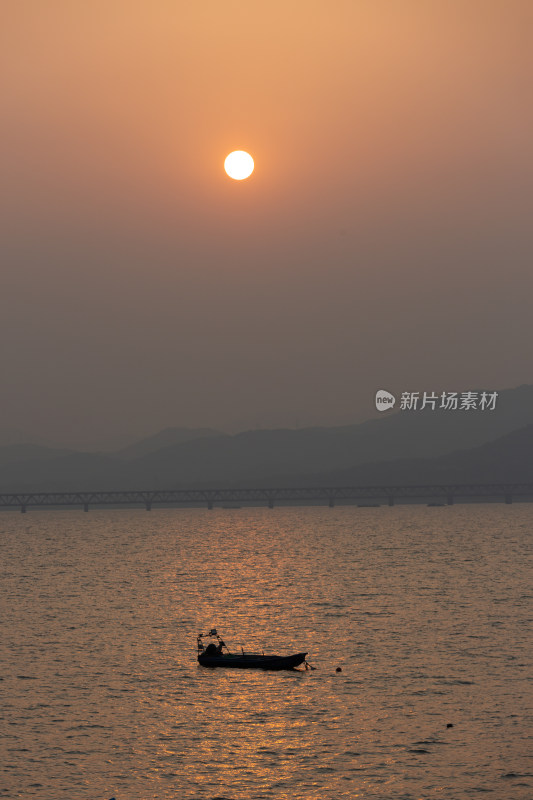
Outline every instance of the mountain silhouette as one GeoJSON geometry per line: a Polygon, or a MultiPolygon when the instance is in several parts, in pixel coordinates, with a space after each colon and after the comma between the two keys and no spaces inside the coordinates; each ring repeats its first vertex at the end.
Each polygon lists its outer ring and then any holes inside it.
{"type": "Polygon", "coordinates": [[[0,448],[0,491],[75,491],[293,485],[334,485],[389,482],[403,483],[444,481],[449,482],[496,480],[527,480],[533,420],[533,386],[524,386],[500,392],[495,410],[446,411],[436,410],[386,412],[382,416],[357,425],[297,429],[255,430],[229,435],[206,429],[171,428],[135,443],[114,454],[83,453],[26,445],[0,448]]]}
{"type": "MultiPolygon", "coordinates": [[[[301,475],[297,481],[298,486],[345,486],[398,484],[402,485],[417,484],[488,483],[506,483],[533,482],[533,424],[492,441],[468,450],[458,450],[437,458],[403,459],[359,465],[347,470],[336,470],[318,474],[301,475]]],[[[283,478],[285,483],[293,483],[292,479],[283,478]]]]}

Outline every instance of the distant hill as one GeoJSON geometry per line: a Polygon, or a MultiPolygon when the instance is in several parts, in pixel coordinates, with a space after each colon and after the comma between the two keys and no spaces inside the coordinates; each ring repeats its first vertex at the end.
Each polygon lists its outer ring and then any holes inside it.
{"type": "Polygon", "coordinates": [[[112,454],[78,453],[27,445],[0,449],[0,491],[56,491],[251,486],[321,483],[335,485],[354,483],[460,481],[473,481],[505,479],[503,475],[514,475],[509,480],[528,480],[520,473],[529,474],[530,428],[533,424],[533,385],[500,392],[495,411],[404,411],[392,412],[358,425],[334,427],[248,431],[231,436],[208,429],[168,429],[112,454]]]}
{"type": "MultiPolygon", "coordinates": [[[[403,459],[359,465],[347,470],[337,470],[321,473],[302,475],[296,480],[298,486],[343,486],[356,485],[464,483],[500,483],[533,482],[533,425],[529,425],[490,442],[468,450],[458,450],[437,458],[403,459]]],[[[284,479],[284,483],[295,485],[293,476],[284,479]]]]}
{"type": "Polygon", "coordinates": [[[461,449],[467,449],[495,439],[513,430],[533,423],[533,386],[522,386],[516,389],[501,391],[495,411],[400,411],[356,425],[331,428],[315,428],[248,431],[232,436],[222,436],[187,442],[153,452],[131,464],[139,481],[144,474],[150,484],[167,488],[202,486],[263,485],[278,482],[296,482],[300,476],[352,468],[358,465],[404,458],[433,458],[461,449]]]}
{"type": "Polygon", "coordinates": [[[186,428],[170,427],[121,449],[112,454],[122,459],[131,460],[141,457],[161,449],[188,441],[216,436],[224,436],[221,432],[208,428],[200,428],[194,429],[186,428]]]}
{"type": "Polygon", "coordinates": [[[24,491],[28,492],[39,491],[52,492],[59,491],[83,491],[123,489],[129,488],[127,475],[123,473],[122,464],[115,459],[104,455],[89,453],[69,453],[47,458],[35,458],[9,463],[0,463],[0,493],[24,491]]]}

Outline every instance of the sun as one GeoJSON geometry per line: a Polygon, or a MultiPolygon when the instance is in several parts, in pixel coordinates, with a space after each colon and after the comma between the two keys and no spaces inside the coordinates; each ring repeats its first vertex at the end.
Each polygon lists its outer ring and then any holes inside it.
{"type": "Polygon", "coordinates": [[[235,180],[242,180],[248,178],[254,170],[254,162],[252,156],[248,153],[242,150],[238,150],[230,153],[226,158],[224,162],[224,168],[228,176],[235,180]]]}

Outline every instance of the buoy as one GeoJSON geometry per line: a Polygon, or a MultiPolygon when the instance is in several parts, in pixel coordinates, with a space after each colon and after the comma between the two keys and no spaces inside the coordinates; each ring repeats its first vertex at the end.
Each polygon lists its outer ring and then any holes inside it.
{"type": "Polygon", "coordinates": [[[342,672],[342,668],[341,667],[337,667],[336,670],[337,673],[342,672]]]}

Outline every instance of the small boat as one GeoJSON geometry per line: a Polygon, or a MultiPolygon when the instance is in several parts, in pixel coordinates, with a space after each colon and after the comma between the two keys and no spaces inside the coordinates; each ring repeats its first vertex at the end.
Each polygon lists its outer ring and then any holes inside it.
{"type": "Polygon", "coordinates": [[[227,649],[225,644],[217,633],[216,629],[212,629],[208,634],[199,634],[197,638],[198,656],[198,661],[200,665],[208,667],[245,668],[251,668],[269,670],[283,670],[292,669],[306,662],[307,652],[284,656],[259,653],[245,653],[243,649],[239,655],[228,652],[223,652],[223,648],[227,649]],[[203,637],[214,637],[218,642],[217,646],[213,641],[205,647],[203,637]]]}

